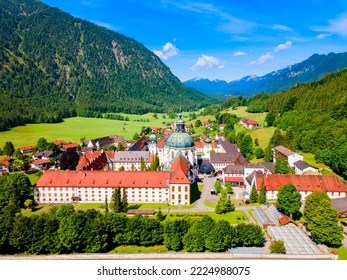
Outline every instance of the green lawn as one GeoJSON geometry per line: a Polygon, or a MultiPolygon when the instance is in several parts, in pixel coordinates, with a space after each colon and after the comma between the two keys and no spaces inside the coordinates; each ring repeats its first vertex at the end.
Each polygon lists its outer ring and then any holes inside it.
{"type": "Polygon", "coordinates": [[[121,135],[130,140],[136,132],[140,133],[142,127],[166,127],[166,123],[174,121],[167,116],[163,119],[162,115],[158,113],[158,119],[154,118],[152,112],[144,115],[119,114],[121,115],[129,117],[130,121],[123,121],[98,118],[87,118],[77,117],[64,119],[64,122],[55,124],[31,124],[16,127],[8,131],[0,132],[0,147],[2,148],[7,141],[11,141],[14,145],[16,149],[23,146],[35,145],[40,137],[43,137],[50,141],[61,139],[70,142],[80,142],[81,137],[86,137],[86,139],[91,139],[111,135],[121,135]],[[149,119],[149,122],[137,121],[142,119],[145,120],[149,119]]]}
{"type": "Polygon", "coordinates": [[[217,214],[214,212],[193,212],[189,213],[185,212],[170,213],[168,217],[166,218],[169,218],[189,216],[196,218],[202,217],[204,215],[208,215],[212,218],[217,221],[221,220],[225,220],[232,224],[237,224],[245,222],[249,222],[249,220],[245,213],[242,211],[235,211],[224,214],[217,214]]]}
{"type": "Polygon", "coordinates": [[[119,246],[109,252],[110,254],[121,253],[159,253],[168,252],[168,250],[165,246],[161,245],[148,247],[141,246],[137,246],[133,245],[135,246],[119,246]]]}

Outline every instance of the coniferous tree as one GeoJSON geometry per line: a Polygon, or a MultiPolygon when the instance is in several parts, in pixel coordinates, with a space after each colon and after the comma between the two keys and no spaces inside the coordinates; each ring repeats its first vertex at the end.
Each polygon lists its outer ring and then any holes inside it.
{"type": "Polygon", "coordinates": [[[121,213],[123,209],[122,206],[122,204],[121,191],[119,187],[116,187],[113,193],[112,197],[113,207],[112,207],[114,212],[117,213],[121,213]]]}
{"type": "Polygon", "coordinates": [[[253,184],[250,195],[250,203],[256,203],[258,200],[258,193],[255,185],[253,184]]]}
{"type": "Polygon", "coordinates": [[[13,143],[11,141],[7,141],[4,146],[3,149],[3,151],[4,155],[11,156],[12,156],[15,151],[15,149],[13,143]]]}
{"type": "Polygon", "coordinates": [[[258,201],[260,204],[264,204],[266,201],[266,190],[264,184],[264,180],[263,178],[261,185],[260,191],[259,192],[258,201]]]}
{"type": "Polygon", "coordinates": [[[122,191],[121,207],[122,212],[126,213],[128,209],[128,203],[127,192],[126,188],[123,188],[122,191]]]}
{"type": "Polygon", "coordinates": [[[235,206],[231,203],[231,201],[228,197],[227,191],[224,188],[221,192],[221,196],[218,201],[218,203],[215,209],[215,212],[218,214],[224,214],[235,210],[235,206]]]}

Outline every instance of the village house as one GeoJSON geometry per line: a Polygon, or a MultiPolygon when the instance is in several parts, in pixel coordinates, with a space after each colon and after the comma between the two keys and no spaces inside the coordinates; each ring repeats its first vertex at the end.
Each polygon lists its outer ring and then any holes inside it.
{"type": "Polygon", "coordinates": [[[259,123],[257,121],[245,118],[246,119],[241,119],[240,122],[240,124],[247,128],[248,129],[252,129],[257,128],[259,127],[259,123]]]}
{"type": "Polygon", "coordinates": [[[301,194],[302,200],[305,200],[307,196],[314,192],[318,191],[322,191],[326,192],[329,197],[333,199],[335,198],[346,197],[347,187],[344,183],[339,180],[336,176],[326,175],[303,175],[281,174],[264,174],[260,171],[255,172],[250,184],[247,184],[246,190],[249,194],[254,184],[259,192],[263,183],[266,191],[266,195],[268,200],[276,200],[279,189],[283,186],[287,184],[293,184],[298,192],[301,194]]]}
{"type": "Polygon", "coordinates": [[[19,148],[19,151],[23,154],[28,154],[34,152],[35,148],[35,146],[25,146],[27,147],[23,147],[19,148]]]}
{"type": "Polygon", "coordinates": [[[244,184],[244,165],[229,165],[223,169],[222,172],[222,181],[225,185],[226,182],[230,182],[231,183],[233,187],[242,187],[244,184]]]}
{"type": "Polygon", "coordinates": [[[115,188],[123,188],[126,190],[129,203],[166,203],[174,205],[181,204],[190,204],[190,198],[191,194],[190,190],[191,182],[189,178],[189,168],[182,156],[178,156],[172,165],[170,171],[92,171],[88,170],[80,171],[69,171],[65,170],[47,171],[40,177],[35,186],[34,196],[37,203],[69,203],[75,201],[83,203],[103,202],[107,199],[110,203],[115,188]]]}
{"type": "Polygon", "coordinates": [[[83,142],[84,146],[90,149],[98,150],[103,148],[107,148],[111,146],[113,146],[117,147],[119,143],[122,143],[125,149],[128,149],[128,145],[127,142],[123,136],[111,135],[112,136],[107,136],[90,140],[86,140],[83,142]]]}
{"type": "Polygon", "coordinates": [[[31,164],[31,168],[34,169],[38,170],[45,169],[47,170],[51,165],[51,163],[49,159],[38,159],[34,161],[31,164]]]}
{"type": "Polygon", "coordinates": [[[222,174],[222,170],[228,166],[229,165],[243,165],[248,164],[248,162],[246,158],[241,154],[237,145],[235,144],[231,144],[230,142],[223,138],[219,138],[217,150],[220,152],[215,152],[210,154],[210,162],[213,166],[216,171],[222,174]]]}
{"type": "Polygon", "coordinates": [[[320,171],[316,168],[301,160],[299,160],[295,162],[294,163],[295,174],[301,175],[306,174],[318,174],[319,172],[320,171]]]}
{"type": "Polygon", "coordinates": [[[274,155],[273,158],[274,163],[276,163],[276,159],[279,157],[287,161],[290,167],[293,168],[295,162],[300,160],[303,161],[303,156],[281,145],[280,146],[274,147],[273,150],[274,155]]]}
{"type": "Polygon", "coordinates": [[[13,164],[14,160],[8,157],[1,159],[0,162],[0,174],[6,174],[10,172],[10,166],[13,164]]]}

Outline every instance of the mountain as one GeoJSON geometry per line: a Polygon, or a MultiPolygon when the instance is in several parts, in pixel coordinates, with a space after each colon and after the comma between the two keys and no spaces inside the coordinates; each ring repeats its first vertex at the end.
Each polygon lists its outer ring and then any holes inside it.
{"type": "Polygon", "coordinates": [[[73,116],[99,116],[105,112],[143,113],[150,112],[162,112],[176,110],[181,105],[183,110],[192,110],[211,104],[214,100],[196,91],[185,86],[173,75],[168,67],[154,54],[138,42],[123,35],[72,16],[58,9],[50,7],[38,1],[32,0],[1,0],[0,9],[0,130],[27,123],[44,122],[59,122],[63,118],[73,116]]]}
{"type": "Polygon", "coordinates": [[[327,55],[314,54],[306,60],[277,71],[275,71],[260,77],[252,75],[243,78],[239,80],[232,81],[228,83],[226,81],[218,80],[211,81],[207,79],[195,79],[184,82],[185,85],[205,93],[211,96],[221,96],[225,95],[230,96],[251,96],[257,93],[271,93],[281,91],[287,89],[296,84],[301,83],[315,81],[327,74],[347,67],[347,52],[343,53],[330,53],[327,55]]]}

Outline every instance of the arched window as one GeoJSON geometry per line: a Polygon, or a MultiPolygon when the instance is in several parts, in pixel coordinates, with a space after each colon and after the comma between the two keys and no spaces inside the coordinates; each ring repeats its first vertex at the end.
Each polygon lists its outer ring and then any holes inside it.
{"type": "Polygon", "coordinates": [[[174,192],[175,191],[175,187],[173,185],[172,187],[172,191],[174,192]]]}
{"type": "Polygon", "coordinates": [[[175,198],[175,195],[173,193],[172,195],[172,200],[176,199],[175,198]]]}
{"type": "Polygon", "coordinates": [[[178,197],[179,200],[181,200],[181,194],[179,194],[178,197]]]}
{"type": "Polygon", "coordinates": [[[178,192],[181,192],[181,186],[178,186],[178,192]]]}
{"type": "Polygon", "coordinates": [[[185,200],[189,199],[188,198],[188,195],[186,193],[185,195],[185,200]]]}
{"type": "Polygon", "coordinates": [[[189,191],[188,190],[188,186],[185,186],[185,192],[189,191]]]}

